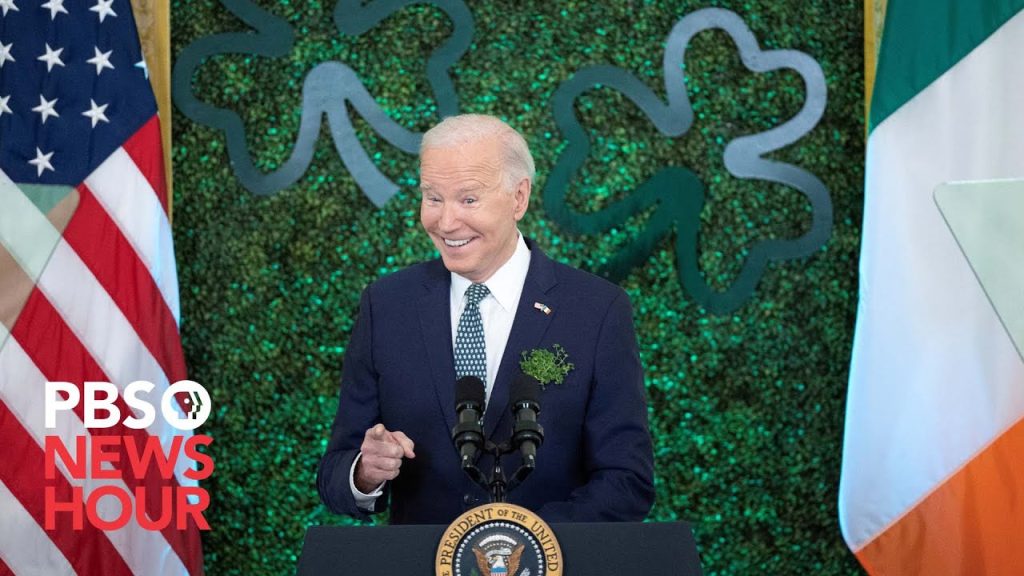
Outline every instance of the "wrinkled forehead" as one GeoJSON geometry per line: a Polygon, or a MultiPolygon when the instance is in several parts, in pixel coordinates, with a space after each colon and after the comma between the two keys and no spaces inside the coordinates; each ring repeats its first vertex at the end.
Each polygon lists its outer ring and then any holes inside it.
{"type": "Polygon", "coordinates": [[[468,135],[463,138],[449,140],[421,148],[419,157],[421,166],[426,162],[434,160],[439,157],[449,158],[465,162],[489,161],[500,162],[504,155],[504,148],[502,140],[496,135],[468,135]]]}
{"type": "Polygon", "coordinates": [[[500,144],[492,139],[479,139],[473,141],[443,146],[424,148],[420,155],[420,187],[425,190],[444,186],[475,183],[485,185],[492,185],[502,176],[503,160],[500,144]]]}

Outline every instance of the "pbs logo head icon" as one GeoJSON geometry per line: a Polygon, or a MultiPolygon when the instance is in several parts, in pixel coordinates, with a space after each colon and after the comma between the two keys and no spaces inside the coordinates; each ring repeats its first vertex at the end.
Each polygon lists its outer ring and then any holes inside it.
{"type": "Polygon", "coordinates": [[[196,382],[188,380],[181,380],[171,385],[164,394],[164,400],[161,404],[161,411],[168,424],[180,430],[194,430],[206,422],[211,410],[211,398],[205,387],[196,382]],[[175,397],[179,402],[173,401],[175,397]]]}

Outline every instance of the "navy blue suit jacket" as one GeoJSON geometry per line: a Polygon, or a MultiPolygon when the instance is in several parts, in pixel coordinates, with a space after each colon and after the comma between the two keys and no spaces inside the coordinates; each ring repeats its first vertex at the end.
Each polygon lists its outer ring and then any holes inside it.
{"type": "MultiPolygon", "coordinates": [[[[521,352],[561,344],[575,366],[562,384],[548,384],[541,394],[540,422],[546,433],[533,474],[507,496],[509,502],[528,507],[549,522],[582,521],[638,521],[645,517],[653,502],[653,451],[647,423],[647,407],[630,303],[623,289],[591,274],[552,261],[531,243],[531,261],[522,294],[485,415],[485,437],[497,442],[509,439],[514,418],[508,406],[510,385],[519,372],[521,352]],[[536,301],[548,306],[550,315],[534,307],[536,301]]],[[[401,430],[415,442],[415,459],[405,459],[398,477],[387,484],[386,494],[377,500],[375,513],[390,505],[392,523],[449,523],[465,510],[487,502],[487,493],[467,479],[449,434],[457,419],[454,407],[454,370],[449,295],[451,273],[436,259],[379,279],[363,292],[357,321],[345,356],[339,406],[325,455],[316,478],[321,499],[332,511],[365,519],[366,514],[355,506],[348,475],[367,429],[381,421],[389,430],[401,430]]],[[[517,453],[501,459],[507,475],[520,465],[517,453]]],[[[490,456],[480,457],[479,469],[490,472],[490,456]]]]}

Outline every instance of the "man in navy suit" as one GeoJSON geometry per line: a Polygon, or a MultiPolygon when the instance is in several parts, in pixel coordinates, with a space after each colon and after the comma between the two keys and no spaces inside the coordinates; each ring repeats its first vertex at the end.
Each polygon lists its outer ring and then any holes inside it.
{"type": "MultiPolygon", "coordinates": [[[[562,346],[573,366],[561,383],[547,383],[541,395],[539,421],[545,432],[534,473],[508,495],[508,501],[529,508],[548,521],[642,521],[653,503],[653,458],[642,374],[628,297],[621,288],[588,273],[552,261],[518,232],[517,223],[527,211],[534,174],[533,160],[521,135],[499,119],[478,114],[447,118],[424,135],[420,153],[421,223],[442,256],[377,280],[365,290],[344,362],[338,410],[317,480],[320,497],[332,511],[362,518],[390,507],[392,523],[449,523],[465,510],[487,502],[488,494],[464,474],[450,434],[456,422],[454,385],[459,376],[478,373],[486,386],[485,436],[495,442],[510,438],[513,421],[508,398],[511,383],[520,372],[521,353],[562,346]]],[[[521,462],[516,453],[502,459],[506,471],[515,470],[521,462]]],[[[486,454],[477,463],[482,471],[494,465],[486,454]]]]}

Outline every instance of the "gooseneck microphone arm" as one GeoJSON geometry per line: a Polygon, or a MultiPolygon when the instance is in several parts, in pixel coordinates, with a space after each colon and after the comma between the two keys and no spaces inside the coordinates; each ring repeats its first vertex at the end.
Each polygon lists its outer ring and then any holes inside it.
{"type": "Polygon", "coordinates": [[[530,376],[520,374],[514,382],[510,394],[511,406],[515,421],[511,441],[498,444],[484,440],[482,420],[484,411],[485,393],[483,382],[475,376],[464,376],[456,382],[456,408],[457,422],[452,431],[452,438],[459,455],[461,467],[471,479],[488,493],[492,502],[504,502],[507,493],[523,482],[536,466],[536,450],[543,443],[544,431],[537,419],[540,412],[540,384],[530,376]],[[518,450],[521,455],[522,463],[510,480],[506,480],[501,463],[501,456],[518,450]],[[488,478],[476,465],[480,452],[491,454],[494,460],[493,472],[488,478]]]}

